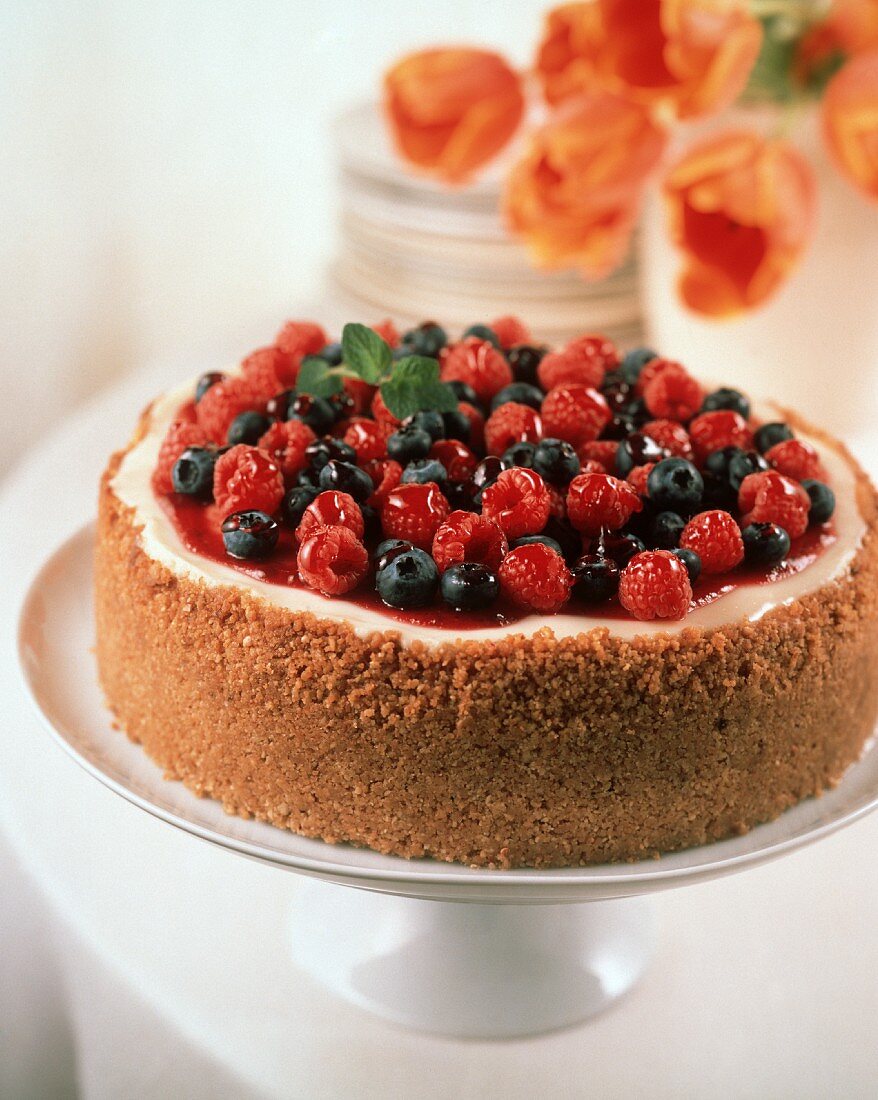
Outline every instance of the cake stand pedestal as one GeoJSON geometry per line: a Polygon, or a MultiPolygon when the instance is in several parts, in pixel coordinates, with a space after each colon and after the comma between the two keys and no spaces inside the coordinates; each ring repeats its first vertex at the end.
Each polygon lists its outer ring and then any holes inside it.
{"type": "Polygon", "coordinates": [[[860,818],[878,805],[878,749],[870,748],[833,791],[803,803],[748,835],[638,863],[549,870],[494,871],[423,860],[407,860],[303,838],[265,824],[227,816],[216,802],[195,797],[180,784],[167,781],[140,748],[114,730],[98,689],[93,656],[92,563],[93,528],[85,527],[50,556],[31,584],[20,618],[19,650],[26,686],[52,736],[82,767],[123,797],[162,820],[211,843],[272,866],[310,876],[292,908],[291,949],[297,964],[343,997],[400,1024],[448,1036],[500,1038],[540,1032],[576,1023],[608,1007],[637,981],[649,961],[653,940],[648,895],[659,890],[710,879],[776,858],[860,818]]]}

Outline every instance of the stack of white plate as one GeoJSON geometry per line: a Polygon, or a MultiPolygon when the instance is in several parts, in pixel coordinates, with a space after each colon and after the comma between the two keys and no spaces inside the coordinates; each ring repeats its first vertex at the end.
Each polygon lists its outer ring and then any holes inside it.
{"type": "Polygon", "coordinates": [[[332,295],[349,316],[390,316],[406,328],[425,319],[439,320],[453,332],[506,313],[521,314],[540,340],[557,344],[588,331],[600,331],[624,343],[634,341],[642,329],[634,253],[616,273],[599,282],[588,282],[575,272],[538,271],[504,225],[499,205],[504,164],[497,163],[475,183],[462,188],[449,188],[411,172],[393,151],[378,107],[364,104],[347,112],[336,122],[335,135],[340,178],[340,250],[332,271],[332,295]]]}

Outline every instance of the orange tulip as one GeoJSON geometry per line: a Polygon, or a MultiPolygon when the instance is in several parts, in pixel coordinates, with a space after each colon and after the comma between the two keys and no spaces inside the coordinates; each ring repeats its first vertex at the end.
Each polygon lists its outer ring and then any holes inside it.
{"type": "Polygon", "coordinates": [[[800,153],[789,144],[747,132],[730,132],[711,138],[690,149],[669,174],[665,184],[672,238],[683,253],[685,262],[680,281],[680,293],[685,303],[696,312],[717,317],[756,307],[769,299],[779,288],[800,259],[810,235],[815,214],[816,190],[812,170],[800,153]]]}
{"type": "Polygon", "coordinates": [[[389,69],[384,80],[384,104],[394,140],[401,155],[415,165],[451,183],[460,183],[495,155],[512,137],[522,117],[524,102],[520,78],[498,54],[471,48],[435,48],[408,55],[389,69]]]}
{"type": "Polygon", "coordinates": [[[566,104],[549,123],[532,135],[527,151],[509,175],[504,198],[505,212],[512,231],[522,236],[536,264],[545,267],[577,266],[587,278],[602,278],[623,260],[637,214],[643,183],[662,157],[667,137],[643,108],[604,91],[566,104]]]}
{"type": "Polygon", "coordinates": [[[828,86],[822,105],[823,132],[830,154],[839,170],[850,182],[869,198],[878,200],[878,50],[852,59],[837,73],[828,86]]]}
{"type": "Polygon", "coordinates": [[[548,102],[556,104],[569,96],[601,86],[647,105],[667,106],[683,119],[714,113],[733,102],[742,91],[758,55],[762,39],[761,24],[748,13],[744,0],[598,0],[561,6],[548,14],[535,66],[548,102]]]}

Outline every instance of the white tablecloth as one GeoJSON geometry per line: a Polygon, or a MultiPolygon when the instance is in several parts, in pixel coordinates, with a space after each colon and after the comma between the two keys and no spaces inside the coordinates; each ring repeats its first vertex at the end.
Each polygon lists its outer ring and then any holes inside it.
{"type": "MultiPolygon", "coordinates": [[[[33,1056],[49,1079],[38,1093],[52,1096],[66,1068],[62,1015],[70,1022],[80,1094],[86,1097],[433,1097],[630,1096],[645,1092],[655,1097],[872,1097],[878,1088],[878,1048],[873,1027],[878,1011],[878,815],[791,857],[739,876],[658,896],[661,936],[657,957],[642,984],[614,1010],[583,1027],[521,1042],[453,1042],[405,1032],[338,1001],[293,967],[286,950],[287,916],[297,894],[297,877],[214,849],[151,818],[103,788],[59,751],[32,715],[17,683],[11,620],[2,635],[2,738],[0,742],[0,824],[43,899],[60,968],[63,1005],[54,996],[47,967],[33,980],[7,955],[0,980],[0,1017],[22,1036],[0,1092],[15,1097],[33,1056]]],[[[183,366],[166,363],[92,407],[35,453],[7,482],[0,507],[0,544],[8,606],[16,603],[28,571],[60,540],[93,514],[96,481],[108,450],[124,438],[140,407],[159,387],[182,376],[183,366]]],[[[22,952],[34,957],[34,945],[19,934],[4,939],[22,952]]]]}

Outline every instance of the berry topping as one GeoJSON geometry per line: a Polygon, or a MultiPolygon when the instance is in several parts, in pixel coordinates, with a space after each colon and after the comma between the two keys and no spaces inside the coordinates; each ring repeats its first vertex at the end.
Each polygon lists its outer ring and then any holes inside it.
{"type": "Polygon", "coordinates": [[[400,609],[408,609],[426,606],[432,601],[439,585],[439,572],[433,559],[423,549],[413,547],[385,553],[376,575],[376,590],[383,601],[389,606],[400,609]]]}
{"type": "Polygon", "coordinates": [[[365,504],[371,496],[374,487],[371,479],[365,471],[350,463],[332,459],[320,470],[318,482],[321,489],[326,490],[338,490],[348,494],[356,501],[361,504],[365,504]]]}
{"type": "Polygon", "coordinates": [[[564,487],[580,472],[580,462],[576,452],[572,445],[560,439],[544,439],[536,445],[533,455],[532,468],[548,482],[554,485],[564,487]]]}
{"type": "Polygon", "coordinates": [[[665,550],[654,550],[641,553],[632,558],[621,574],[619,588],[619,598],[622,606],[639,620],[666,619],[673,620],[682,619],[687,613],[692,597],[691,585],[685,564],[672,552],[665,550]]]}
{"type": "Polygon", "coordinates": [[[287,321],[275,338],[275,344],[289,357],[284,384],[291,385],[295,382],[298,368],[305,356],[316,355],[327,345],[327,336],[322,327],[315,323],[304,321],[287,321]]]}
{"type": "Polygon", "coordinates": [[[611,558],[595,555],[585,555],[577,561],[572,570],[575,596],[587,603],[594,604],[602,603],[611,598],[618,592],[620,577],[619,566],[611,558]]]}
{"type": "Polygon", "coordinates": [[[326,595],[341,595],[354,589],[366,574],[369,567],[368,554],[363,544],[347,526],[326,526],[317,528],[300,543],[297,558],[298,574],[306,584],[326,595]]]}
{"type": "Polygon", "coordinates": [[[241,365],[242,376],[248,380],[254,391],[267,400],[292,381],[290,377],[290,357],[275,345],[258,349],[245,358],[241,365]]]}
{"type": "Polygon", "coordinates": [[[516,345],[527,344],[531,339],[530,329],[521,318],[511,314],[499,316],[492,321],[490,327],[496,335],[502,349],[509,349],[516,345]]]}
{"type": "Polygon", "coordinates": [[[478,562],[496,571],[508,549],[506,537],[496,522],[477,514],[459,510],[451,513],[436,531],[432,545],[432,555],[440,571],[444,571],[452,565],[464,562],[478,562]]]}
{"type": "Polygon", "coordinates": [[[537,443],[542,435],[542,424],[540,416],[531,406],[510,402],[500,405],[489,417],[484,427],[486,448],[489,454],[501,455],[512,445],[519,442],[537,443]]]}
{"type": "Polygon", "coordinates": [[[551,498],[547,487],[542,478],[532,470],[517,467],[500,473],[496,481],[482,491],[482,514],[497,523],[508,539],[515,539],[527,534],[541,533],[550,515],[551,498]]]}
{"type": "Polygon", "coordinates": [[[434,410],[421,410],[406,419],[403,423],[403,427],[413,426],[427,432],[433,442],[445,437],[443,415],[434,410]]]}
{"type": "Polygon", "coordinates": [[[387,440],[391,432],[388,427],[377,422],[365,419],[352,420],[345,431],[343,441],[355,451],[357,463],[362,464],[374,459],[380,459],[385,457],[387,453],[387,440]]]}
{"type": "MultiPolygon", "coordinates": [[[[628,474],[625,480],[633,487],[640,496],[645,497],[648,495],[648,479],[650,474],[657,464],[654,463],[646,463],[646,464],[633,467],[628,474]]],[[[600,472],[585,468],[583,472],[600,472]]]]}
{"type": "Polygon", "coordinates": [[[702,566],[700,557],[693,549],[679,547],[673,549],[672,553],[680,559],[685,565],[691,584],[695,584],[702,572],[702,566]]]}
{"type": "Polygon", "coordinates": [[[807,493],[810,500],[809,523],[821,524],[827,522],[834,513],[836,502],[834,493],[825,483],[812,479],[804,479],[801,486],[807,493]]]}
{"type": "Polygon", "coordinates": [[[278,523],[269,515],[260,510],[237,511],[229,516],[223,521],[221,530],[226,551],[230,556],[241,559],[258,559],[266,557],[271,553],[277,543],[279,532],[278,523]]]}
{"type": "Polygon", "coordinates": [[[643,390],[644,401],[649,412],[654,418],[667,418],[680,421],[687,421],[698,411],[702,403],[703,391],[697,381],[691,377],[685,369],[676,363],[670,363],[646,384],[643,390]]]}
{"type": "Polygon", "coordinates": [[[738,505],[742,516],[741,525],[746,526],[752,523],[775,523],[785,529],[792,539],[803,534],[808,526],[811,503],[808,493],[800,484],[774,470],[749,475],[740,486],[738,505]]]}
{"type": "Polygon", "coordinates": [[[577,530],[592,537],[599,535],[603,529],[614,531],[622,527],[634,513],[641,511],[643,504],[638,494],[629,484],[610,475],[594,473],[585,473],[574,478],[569,487],[567,499],[567,510],[570,521],[577,530]]]}
{"type": "Polygon", "coordinates": [[[581,384],[570,384],[553,389],[547,394],[542,407],[543,428],[546,435],[563,439],[577,448],[585,442],[596,440],[610,420],[612,415],[605,399],[597,390],[581,384]]]}
{"type": "Polygon", "coordinates": [[[442,382],[461,381],[472,387],[481,402],[487,404],[496,393],[513,381],[512,371],[504,356],[489,341],[469,337],[443,350],[440,357],[442,382]]]}
{"type": "Polygon", "coordinates": [[[646,549],[645,543],[635,535],[630,533],[602,535],[597,544],[598,553],[609,557],[621,567],[625,567],[633,557],[646,549]]]}
{"type": "Polygon", "coordinates": [[[697,514],[686,524],[679,539],[680,547],[695,551],[699,555],[703,573],[712,574],[727,572],[734,568],[744,559],[744,548],[740,529],[736,521],[727,511],[712,510],[697,514]]]}
{"type": "Polygon", "coordinates": [[[297,536],[300,543],[318,528],[328,526],[341,526],[348,527],[358,539],[362,539],[365,531],[363,513],[353,498],[348,494],[334,490],[322,491],[305,509],[297,529],[297,536]]]}
{"type": "Polygon", "coordinates": [[[428,483],[400,485],[389,493],[381,506],[380,516],[385,536],[410,541],[414,546],[428,550],[438,529],[450,513],[449,503],[436,484],[428,483]]]}
{"type": "Polygon", "coordinates": [[[388,456],[403,465],[415,460],[424,458],[429,454],[433,441],[427,431],[413,424],[409,424],[392,433],[387,440],[386,449],[388,456]]]}
{"type": "Polygon", "coordinates": [[[587,349],[572,344],[563,350],[549,353],[543,357],[537,369],[537,376],[539,383],[545,391],[571,384],[581,384],[588,387],[601,388],[605,375],[605,368],[600,356],[595,357],[589,356],[587,349]]]}
{"type": "Polygon", "coordinates": [[[616,472],[616,459],[619,446],[617,442],[609,440],[595,440],[581,444],[576,451],[582,465],[589,461],[597,462],[605,472],[612,474],[616,472]]]}
{"type": "Polygon", "coordinates": [[[642,433],[650,438],[670,455],[691,460],[694,454],[692,444],[688,433],[679,423],[666,419],[648,420],[642,427],[642,433]]]}
{"type": "Polygon", "coordinates": [[[448,474],[443,464],[436,459],[430,458],[416,460],[408,464],[403,471],[400,479],[402,484],[416,483],[421,484],[433,482],[440,486],[444,492],[448,479],[448,474]]]}
{"type": "Polygon", "coordinates": [[[754,564],[772,564],[782,561],[790,551],[790,537],[783,528],[774,523],[753,523],[744,527],[742,534],[746,560],[754,564]]]}
{"type": "Polygon", "coordinates": [[[228,445],[236,445],[242,443],[255,446],[269,428],[270,422],[266,415],[253,411],[247,411],[236,416],[229,428],[226,441],[228,445]]]}
{"type": "Polygon", "coordinates": [[[572,577],[562,556],[544,543],[529,543],[510,551],[504,559],[499,570],[499,579],[502,592],[516,604],[528,610],[546,613],[556,613],[569,599],[572,577]]]}
{"type": "Polygon", "coordinates": [[[644,347],[629,350],[622,359],[619,368],[620,374],[629,385],[635,385],[646,364],[658,358],[656,352],[652,349],[644,347]]]}
{"type": "Polygon", "coordinates": [[[745,420],[749,419],[751,410],[750,403],[740,391],[731,388],[723,387],[707,395],[704,400],[701,411],[706,412],[724,410],[730,410],[736,412],[745,420]]]}
{"type": "MultiPolygon", "coordinates": [[[[310,443],[305,449],[305,456],[307,467],[317,473],[332,459],[354,464],[356,463],[356,452],[347,444],[340,439],[332,438],[324,438],[310,443]]],[[[299,424],[295,420],[292,424],[299,424]]]]}
{"type": "Polygon", "coordinates": [[[443,465],[450,481],[459,483],[468,480],[473,474],[478,465],[478,458],[466,445],[456,440],[447,439],[438,441],[431,446],[429,457],[437,460],[443,465]]]}
{"type": "Polygon", "coordinates": [[[298,419],[273,423],[258,440],[260,449],[268,453],[280,468],[285,478],[291,479],[308,465],[308,448],[315,443],[315,435],[311,428],[298,419]]]}
{"type": "Polygon", "coordinates": [[[700,414],[689,424],[689,432],[697,461],[702,464],[710,453],[731,446],[749,450],[753,444],[752,436],[746,421],[739,413],[732,410],[720,410],[700,414]]]}
{"type": "Polygon", "coordinates": [[[194,395],[194,400],[195,404],[199,403],[209,388],[225,380],[227,376],[221,372],[208,372],[201,375],[196,384],[194,395]]]}
{"type": "Polygon", "coordinates": [[[239,414],[259,408],[260,412],[264,404],[264,399],[258,396],[244,378],[236,377],[227,379],[210,387],[204,394],[196,407],[198,423],[203,427],[208,439],[220,444],[225,441],[231,424],[239,414]]]}
{"type": "Polygon", "coordinates": [[[158,494],[165,495],[174,491],[173,470],[177,461],[185,451],[191,447],[203,447],[209,442],[209,438],[203,428],[198,424],[177,420],[171,424],[160,447],[156,467],[152,479],[153,490],[158,494]]]}
{"type": "Polygon", "coordinates": [[[447,335],[445,331],[440,325],[429,321],[423,323],[416,328],[405,332],[401,338],[401,347],[409,354],[413,354],[436,358],[447,344],[447,335]]]}
{"type": "Polygon", "coordinates": [[[336,419],[336,412],[331,402],[324,398],[312,396],[307,394],[298,394],[289,404],[287,412],[287,419],[295,419],[304,422],[318,435],[324,434],[330,430],[336,419]]]}
{"type": "Polygon", "coordinates": [[[726,481],[732,492],[736,496],[744,479],[751,474],[760,472],[769,468],[769,464],[764,457],[754,450],[744,451],[738,448],[724,448],[722,453],[733,452],[729,455],[726,473],[726,481]]]}
{"type": "Polygon", "coordinates": [[[507,358],[513,373],[515,381],[537,386],[538,382],[538,368],[547,350],[524,343],[510,348],[507,353],[507,358]]]}
{"type": "Polygon", "coordinates": [[[797,481],[822,478],[824,474],[818,453],[813,446],[801,440],[793,439],[776,443],[765,454],[765,458],[772,468],[797,481]]]}
{"type": "Polygon", "coordinates": [[[282,472],[271,456],[263,450],[242,444],[231,448],[218,458],[214,468],[213,496],[220,513],[224,515],[239,512],[264,512],[270,514],[277,510],[284,495],[284,484],[282,472]]]}
{"type": "Polygon", "coordinates": [[[501,459],[506,468],[519,467],[532,469],[537,444],[525,441],[512,444],[502,455],[501,459]]]}
{"type": "Polygon", "coordinates": [[[650,463],[655,464],[667,457],[667,451],[648,435],[638,431],[630,434],[617,445],[615,455],[615,471],[619,477],[626,477],[633,467],[650,463]]]}
{"type": "Polygon", "coordinates": [[[367,502],[371,506],[379,509],[383,503],[390,491],[399,485],[402,477],[403,469],[399,463],[389,459],[375,459],[366,463],[365,468],[375,487],[367,502]]]}
{"type": "Polygon", "coordinates": [[[757,429],[754,435],[754,444],[759,451],[764,454],[778,443],[794,439],[794,431],[784,422],[768,422],[757,429]]]}
{"type": "Polygon", "coordinates": [[[394,429],[400,427],[401,421],[393,415],[387,407],[380,392],[376,390],[371,400],[370,407],[372,415],[376,421],[389,426],[394,429]]]}
{"type": "Polygon", "coordinates": [[[497,574],[482,563],[468,561],[450,566],[442,575],[440,582],[440,591],[444,602],[454,609],[462,611],[483,609],[491,605],[499,595],[500,585],[497,574]]]}
{"type": "Polygon", "coordinates": [[[315,487],[298,485],[292,488],[285,494],[281,507],[281,513],[287,526],[295,531],[298,527],[307,508],[317,497],[320,491],[315,487]]]}
{"type": "Polygon", "coordinates": [[[704,483],[701,475],[692,463],[683,458],[671,457],[658,462],[648,475],[647,484],[648,495],[657,507],[683,513],[690,513],[698,508],[704,492],[704,483]]]}
{"type": "Polygon", "coordinates": [[[493,397],[491,403],[491,412],[495,411],[504,404],[515,403],[528,406],[536,411],[540,410],[544,395],[540,389],[533,385],[520,382],[514,382],[506,386],[493,397]]]}
{"type": "Polygon", "coordinates": [[[466,339],[471,337],[490,342],[496,348],[501,349],[499,337],[491,327],[485,324],[478,323],[469,326],[462,334],[463,338],[466,339]]]}
{"type": "Polygon", "coordinates": [[[191,496],[204,501],[213,500],[213,481],[214,469],[218,456],[215,450],[197,447],[187,448],[177,460],[173,468],[172,475],[173,491],[185,495],[191,496]]]}
{"type": "Polygon", "coordinates": [[[680,539],[687,523],[678,513],[671,511],[663,511],[656,514],[652,519],[649,525],[649,541],[652,547],[671,550],[678,547],[680,539]]]}

